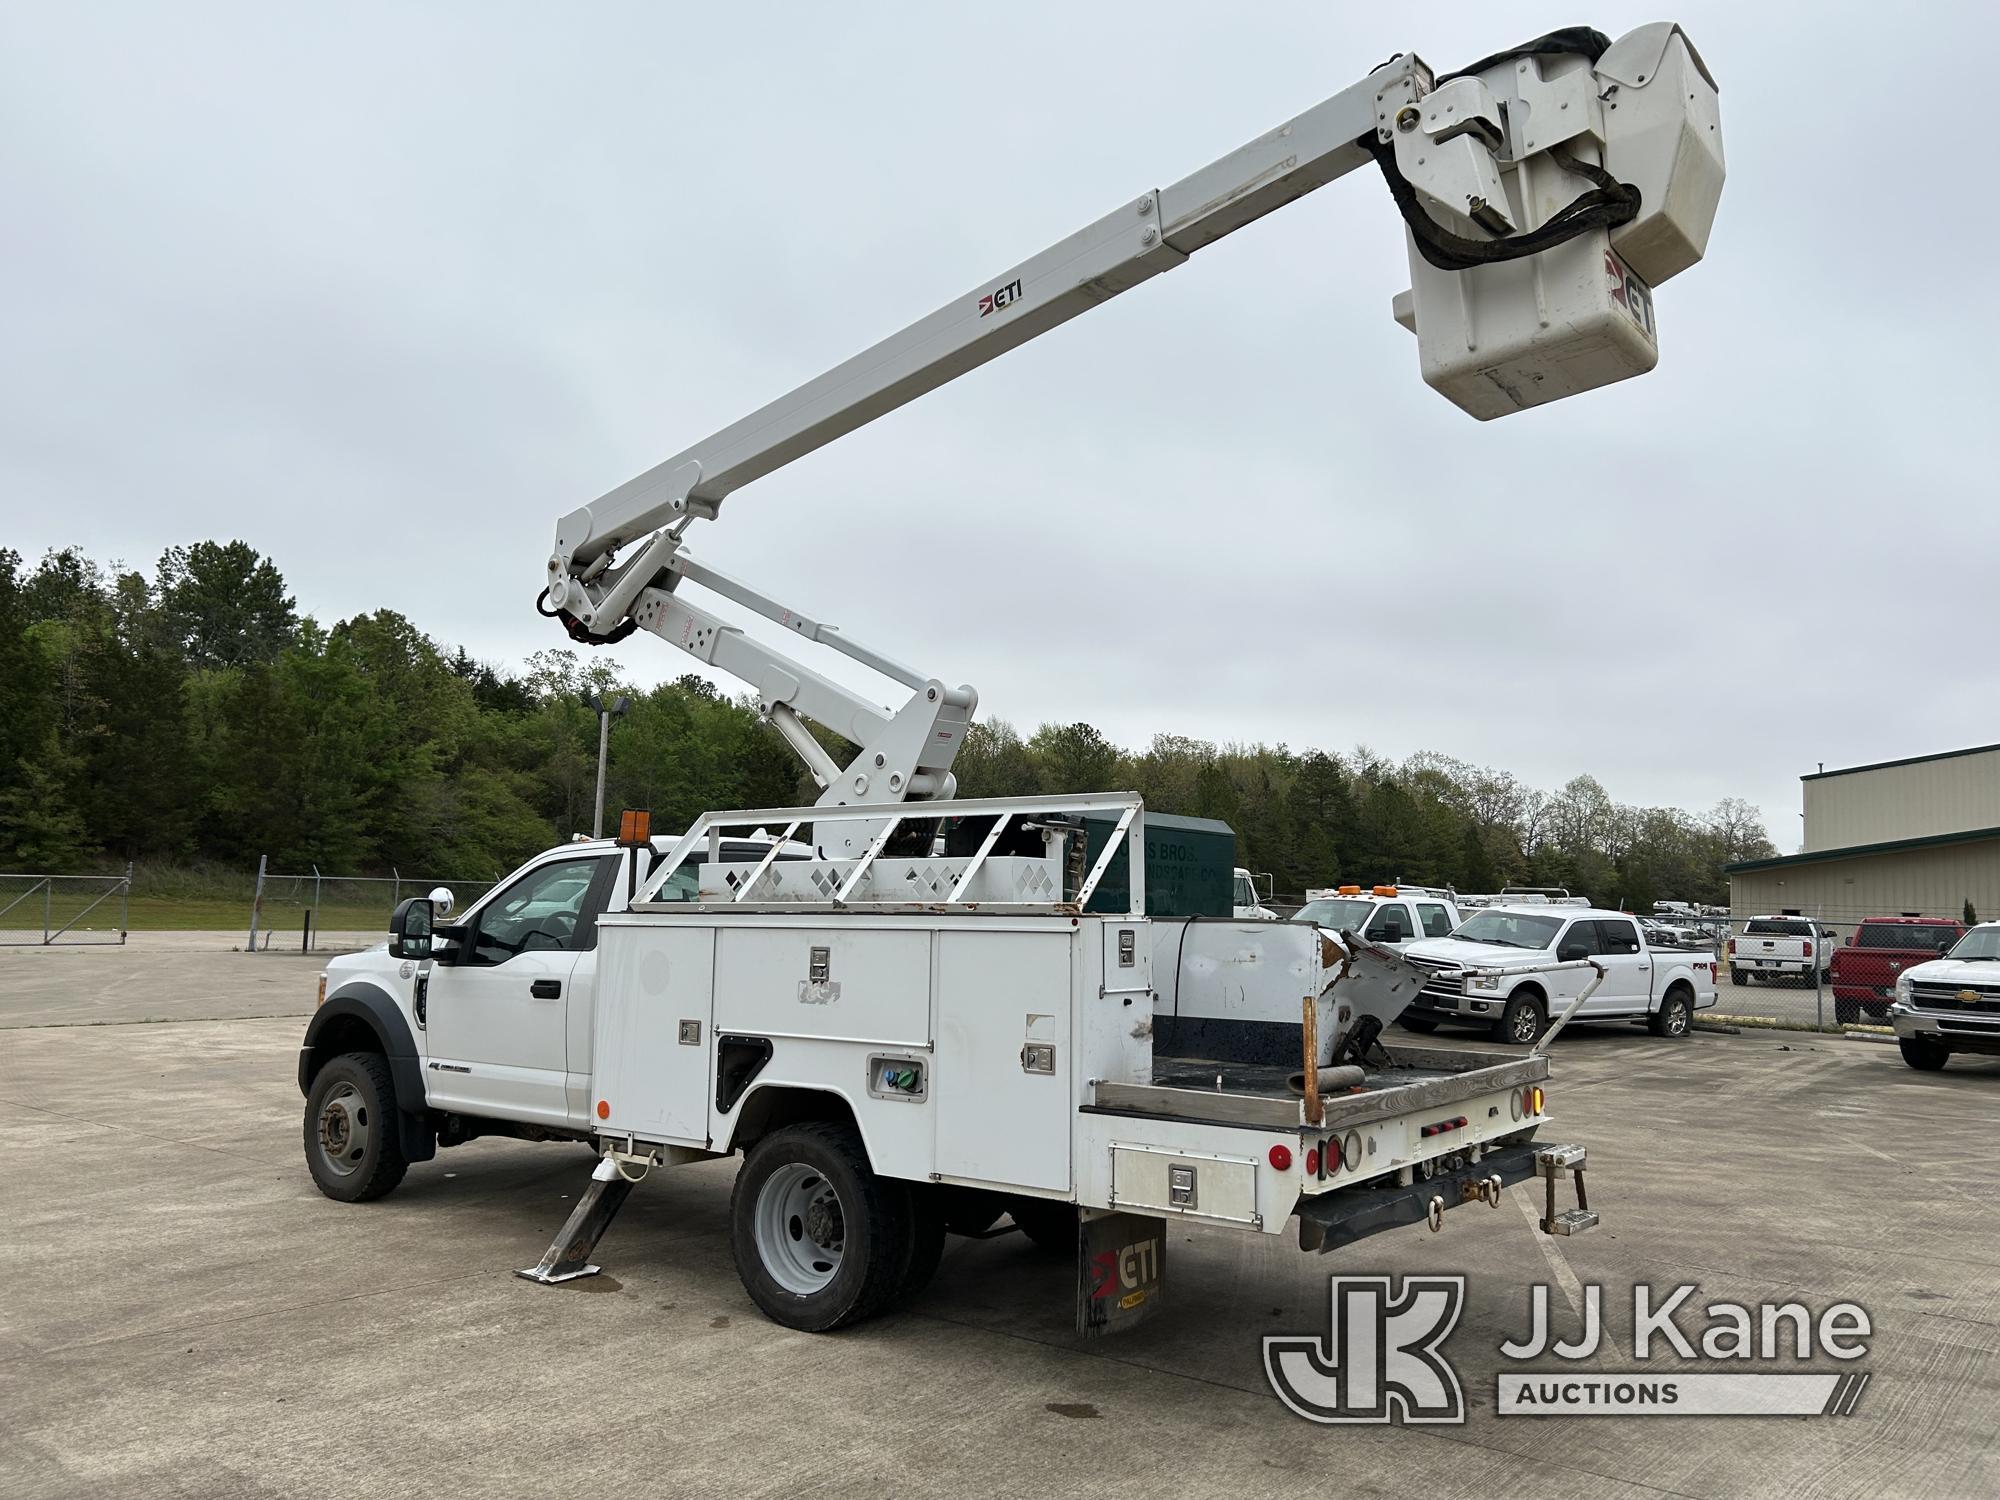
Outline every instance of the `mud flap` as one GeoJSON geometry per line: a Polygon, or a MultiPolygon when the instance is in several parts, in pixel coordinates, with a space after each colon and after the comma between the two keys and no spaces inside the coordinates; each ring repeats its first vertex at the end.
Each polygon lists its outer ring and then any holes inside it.
{"type": "Polygon", "coordinates": [[[1155,1217],[1128,1213],[1083,1211],[1079,1216],[1079,1239],[1076,1329],[1081,1336],[1098,1337],[1123,1332],[1149,1317],[1160,1303],[1164,1279],[1166,1220],[1155,1217]]]}

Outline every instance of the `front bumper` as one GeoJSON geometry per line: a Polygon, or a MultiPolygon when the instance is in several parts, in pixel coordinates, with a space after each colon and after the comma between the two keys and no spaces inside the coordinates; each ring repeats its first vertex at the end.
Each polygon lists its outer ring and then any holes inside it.
{"type": "Polygon", "coordinates": [[[1943,1044],[1955,1051],[2000,1055],[2000,1014],[1924,1010],[1899,1002],[1890,1007],[1889,1018],[1897,1037],[1904,1040],[1919,1039],[1943,1044]]]}

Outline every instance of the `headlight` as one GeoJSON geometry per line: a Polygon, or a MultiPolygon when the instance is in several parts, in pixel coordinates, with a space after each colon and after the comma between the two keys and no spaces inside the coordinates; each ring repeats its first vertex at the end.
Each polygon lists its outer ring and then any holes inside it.
{"type": "Polygon", "coordinates": [[[1911,982],[1908,974],[1902,974],[1896,979],[1894,987],[1894,997],[1896,1003],[1907,1005],[1911,1004],[1911,982]]]}
{"type": "Polygon", "coordinates": [[[1501,986],[1501,978],[1496,975],[1469,975],[1464,983],[1467,990],[1497,991],[1501,986]]]}

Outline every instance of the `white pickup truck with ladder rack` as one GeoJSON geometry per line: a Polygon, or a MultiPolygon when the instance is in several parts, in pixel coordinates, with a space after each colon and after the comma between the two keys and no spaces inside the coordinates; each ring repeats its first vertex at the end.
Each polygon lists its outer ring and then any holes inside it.
{"type": "Polygon", "coordinates": [[[1420,982],[1396,953],[1310,924],[1151,919],[1145,906],[1144,806],[1131,794],[957,800],[951,766],[978,695],[914,670],[688,555],[683,536],[741,486],[1158,274],[1282,205],[1373,161],[1404,220],[1413,283],[1392,310],[1416,335],[1423,378],[1476,418],[1500,416],[1647,371],[1658,359],[1651,288],[1700,259],[1724,178],[1714,84],[1684,34],[1663,22],[1617,40],[1572,28],[1442,77],[1409,53],[1169,188],[1147,192],[867,351],[559,520],[539,606],[583,642],[616,641],[641,628],[745,682],[823,789],[816,806],[707,813],[679,838],[656,845],[637,814],[598,869],[527,890],[517,879],[449,925],[428,899],[399,907],[387,948],[334,963],[300,1056],[306,1157],[323,1191],[347,1201],[379,1196],[442,1143],[493,1133],[594,1138],[602,1157],[589,1189],[532,1278],[589,1274],[589,1255],[633,1183],[661,1165],[745,1152],[731,1207],[737,1269],[759,1307],[792,1327],[827,1330],[880,1310],[925,1282],[947,1229],[982,1231],[1007,1212],[1030,1238],[1077,1254],[1078,1327],[1103,1333],[1157,1307],[1171,1219],[1275,1235],[1296,1217],[1302,1246],[1324,1249],[1480,1201],[1537,1174],[1548,1180],[1547,1232],[1589,1228],[1580,1147],[1543,1145],[1547,1053],[1386,1047],[1379,1036],[1420,982]],[[840,653],[909,691],[889,710],[746,634],[693,597],[700,590],[840,653]],[[467,978],[505,995],[516,964],[522,999],[565,1009],[517,1056],[483,1033],[467,978]],[[860,747],[844,766],[826,754],[808,720],[860,747]],[[564,1080],[539,1106],[519,1102],[535,1070],[564,1080]],[[1573,1175],[1579,1207],[1558,1212],[1554,1185],[1573,1175]],[[587,942],[593,963],[588,994],[574,986],[587,942]],[[587,922],[562,904],[592,893],[587,922]]]}

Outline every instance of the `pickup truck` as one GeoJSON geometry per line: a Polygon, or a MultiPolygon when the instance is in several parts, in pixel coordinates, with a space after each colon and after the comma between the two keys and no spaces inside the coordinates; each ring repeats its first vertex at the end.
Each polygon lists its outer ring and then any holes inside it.
{"type": "MultiPolygon", "coordinates": [[[[898,858],[884,852],[901,806],[863,805],[706,814],[679,840],[580,841],[537,856],[460,917],[438,892],[399,905],[386,945],[330,960],[298,1055],[305,1165],[327,1198],[357,1204],[389,1194],[414,1164],[485,1135],[592,1143],[599,1165],[540,1267],[521,1273],[546,1284],[579,1275],[623,1197],[655,1168],[743,1154],[729,1213],[734,1260],[752,1302],[785,1326],[820,1332],[884,1311],[928,1282],[948,1233],[986,1236],[1004,1215],[1035,1246],[1075,1257],[1078,1330],[1108,1332],[1156,1306],[1169,1221],[1276,1236],[1296,1219],[1301,1249],[1321,1251],[1497,1198],[1509,1184],[1581,1175],[1585,1149],[1545,1144],[1547,1051],[1410,1048],[1382,1036],[1421,980],[1397,953],[1308,923],[1152,918],[1144,912],[1143,861],[1128,861],[1122,913],[1089,906],[1123,839],[1144,847],[1143,805],[1132,794],[928,803],[925,814],[993,820],[974,854],[898,858]],[[1115,813],[1117,829],[1085,876],[1076,814],[1115,813]],[[863,857],[830,857],[844,820],[873,823],[863,857]],[[1003,824],[1033,832],[1026,854],[1004,854],[1003,824]],[[814,845],[787,842],[808,821],[814,845]]],[[[1578,1234],[1597,1222],[1585,1205],[1558,1214],[1548,1199],[1544,1232],[1578,1234]]]]}
{"type": "Polygon", "coordinates": [[[1953,1053],[2000,1055],[2000,923],[1989,922],[1970,928],[1946,955],[1903,970],[1894,983],[1894,997],[1888,1012],[1905,1063],[1921,1072],[1941,1069],[1953,1053]]]}
{"type": "Polygon", "coordinates": [[[1366,893],[1360,885],[1346,885],[1329,893],[1309,892],[1314,897],[1291,918],[1335,930],[1356,932],[1369,942],[1401,950],[1419,939],[1449,936],[1462,919],[1454,898],[1440,891],[1379,884],[1366,893]]]}
{"type": "Polygon", "coordinates": [[[1404,1028],[1423,1033],[1446,1021],[1488,1027],[1496,1039],[1523,1044],[1534,1042],[1548,1025],[1552,1009],[1566,1004],[1586,980],[1575,961],[1590,959],[1606,970],[1601,984],[1577,1015],[1579,1021],[1618,1019],[1644,1020],[1655,1035],[1678,1038],[1688,1034],[1695,1011],[1716,1004],[1714,954],[1650,948],[1632,915],[1611,910],[1531,904],[1487,907],[1473,914],[1447,938],[1421,941],[1403,950],[1408,962],[1433,972],[1401,1019],[1404,1028]]]}
{"type": "Polygon", "coordinates": [[[1963,923],[1947,918],[1890,917],[1869,919],[1860,924],[1851,940],[1833,953],[1829,976],[1834,995],[1837,1020],[1842,1023],[1857,1023],[1864,1011],[1874,1019],[1886,1018],[1900,973],[1947,953],[1967,932],[1963,923]]]}
{"type": "Polygon", "coordinates": [[[1831,928],[1817,927],[1813,921],[1793,913],[1749,918],[1741,934],[1729,940],[1726,955],[1732,984],[1745,985],[1758,980],[1787,980],[1813,987],[1819,974],[1827,972],[1838,936],[1831,928]]]}

